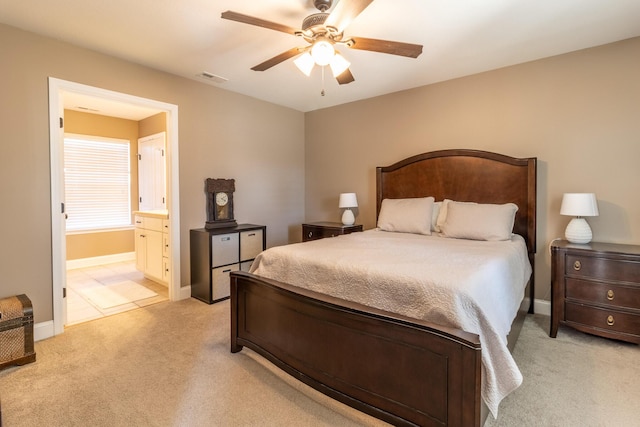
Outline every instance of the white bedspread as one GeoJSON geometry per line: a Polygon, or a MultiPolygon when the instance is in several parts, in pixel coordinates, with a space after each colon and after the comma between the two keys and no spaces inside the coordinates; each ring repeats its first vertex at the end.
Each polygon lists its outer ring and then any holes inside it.
{"type": "Polygon", "coordinates": [[[343,236],[271,248],[259,255],[252,265],[251,273],[384,310],[478,334],[481,340],[483,373],[482,397],[495,418],[501,400],[521,384],[522,376],[507,347],[506,338],[524,295],[524,290],[531,273],[524,239],[516,234],[510,241],[494,242],[451,239],[442,237],[368,230],[343,236]]]}

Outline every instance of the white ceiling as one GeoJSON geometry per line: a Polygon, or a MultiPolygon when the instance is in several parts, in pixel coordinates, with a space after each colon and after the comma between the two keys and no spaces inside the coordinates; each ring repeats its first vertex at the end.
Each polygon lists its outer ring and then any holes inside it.
{"type": "Polygon", "coordinates": [[[222,19],[220,13],[229,10],[299,28],[304,17],[316,11],[311,0],[108,0],[0,0],[0,22],[188,78],[305,112],[367,98],[625,39],[640,35],[640,0],[375,0],[346,28],[345,35],[423,44],[423,54],[416,59],[365,51],[343,48],[342,53],[350,62],[355,82],[339,86],[328,71],[324,85],[326,96],[320,96],[323,85],[318,67],[310,77],[303,75],[290,59],[264,72],[251,71],[251,67],[293,47],[307,45],[302,39],[285,33],[222,19]],[[223,82],[210,81],[199,76],[203,71],[228,79],[223,82]]]}

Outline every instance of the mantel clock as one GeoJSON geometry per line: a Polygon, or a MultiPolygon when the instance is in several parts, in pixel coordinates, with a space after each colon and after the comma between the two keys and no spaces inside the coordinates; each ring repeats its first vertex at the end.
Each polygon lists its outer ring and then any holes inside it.
{"type": "Polygon", "coordinates": [[[235,179],[217,179],[207,178],[205,184],[205,190],[207,197],[207,218],[205,228],[207,229],[225,227],[235,227],[237,224],[234,218],[233,201],[233,194],[235,190],[235,179]]]}

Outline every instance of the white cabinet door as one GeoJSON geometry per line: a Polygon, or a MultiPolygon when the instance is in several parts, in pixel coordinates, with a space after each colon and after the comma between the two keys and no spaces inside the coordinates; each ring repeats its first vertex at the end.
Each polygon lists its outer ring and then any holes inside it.
{"type": "Polygon", "coordinates": [[[145,232],[147,231],[142,228],[136,227],[135,230],[135,244],[136,262],[136,266],[137,270],[144,272],[146,268],[146,237],[145,232]]]}
{"type": "Polygon", "coordinates": [[[163,265],[164,267],[163,258],[163,233],[151,230],[145,230],[146,238],[146,264],[145,273],[161,281],[163,277],[163,265]]]}
{"type": "Polygon", "coordinates": [[[139,199],[139,210],[166,210],[166,137],[165,131],[157,134],[138,139],[138,177],[139,199]]]}

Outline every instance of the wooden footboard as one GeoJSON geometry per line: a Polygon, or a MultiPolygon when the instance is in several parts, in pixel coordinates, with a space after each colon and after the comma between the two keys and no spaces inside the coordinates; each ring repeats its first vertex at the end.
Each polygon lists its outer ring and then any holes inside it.
{"type": "Polygon", "coordinates": [[[290,374],[321,392],[354,408],[395,425],[446,426],[480,426],[481,419],[481,346],[477,335],[399,316],[242,272],[231,272],[231,352],[238,352],[247,346],[290,374]]]}

